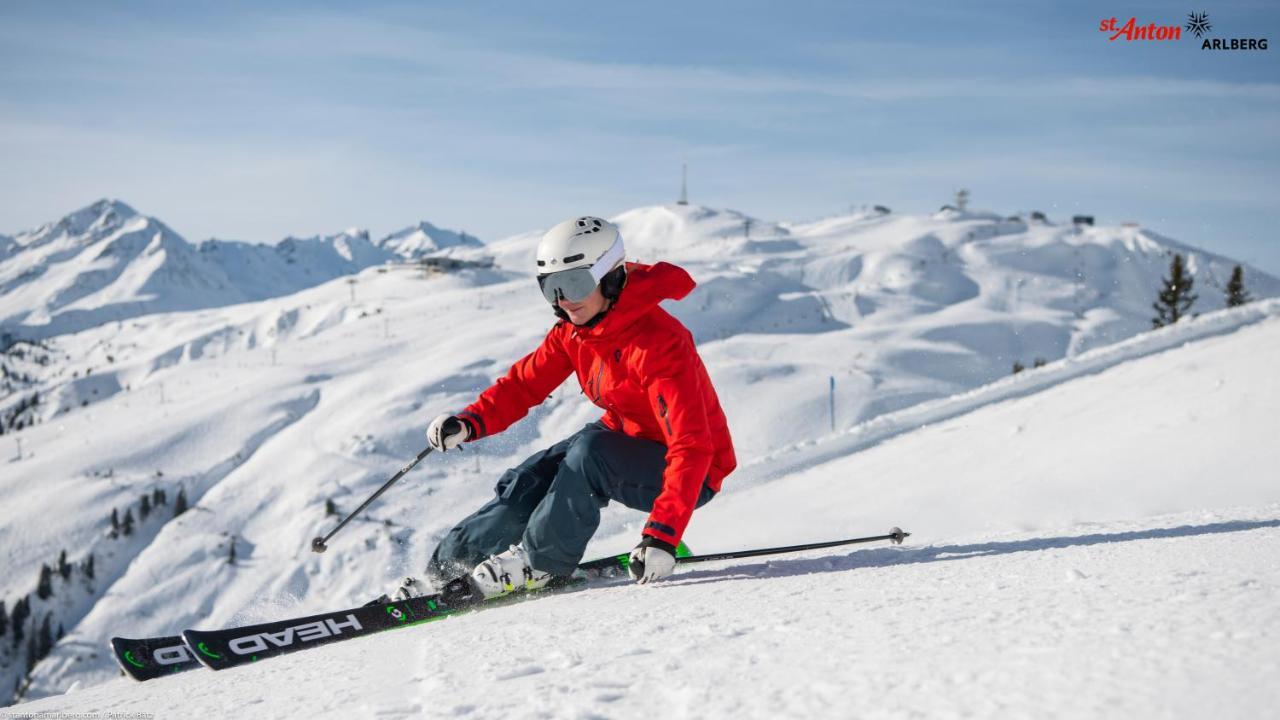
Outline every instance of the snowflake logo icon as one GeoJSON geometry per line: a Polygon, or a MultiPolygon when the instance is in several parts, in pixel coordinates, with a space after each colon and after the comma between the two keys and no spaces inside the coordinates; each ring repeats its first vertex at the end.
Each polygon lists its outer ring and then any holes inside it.
{"type": "Polygon", "coordinates": [[[1213,28],[1208,20],[1207,12],[1203,12],[1197,13],[1193,12],[1188,14],[1188,20],[1185,29],[1193,33],[1198,39],[1213,28]]]}

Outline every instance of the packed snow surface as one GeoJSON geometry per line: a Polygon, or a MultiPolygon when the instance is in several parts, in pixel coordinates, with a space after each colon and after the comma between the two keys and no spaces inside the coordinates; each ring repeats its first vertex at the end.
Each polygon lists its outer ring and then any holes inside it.
{"type": "MultiPolygon", "coordinates": [[[[306,550],[311,538],[361,501],[423,447],[422,430],[435,414],[459,408],[541,339],[552,319],[530,276],[536,232],[481,245],[419,225],[376,245],[357,232],[299,243],[315,252],[235,245],[197,252],[186,268],[216,268],[194,284],[160,282],[188,245],[122,204],[99,204],[0,246],[5,330],[44,329],[4,357],[18,373],[0,411],[40,394],[0,471],[0,544],[7,552],[0,599],[32,594],[40,563],[96,558],[96,576],[53,577],[54,597],[33,602],[34,617],[54,616],[67,634],[35,669],[26,699],[78,690],[22,709],[145,709],[163,716],[251,703],[264,715],[463,714],[640,716],[660,705],[676,714],[800,714],[850,705],[859,714],[1186,714],[1214,703],[1257,715],[1277,660],[1263,608],[1238,609],[1237,595],[1276,607],[1276,357],[1280,355],[1280,300],[1216,312],[1231,262],[1137,228],[1075,227],[950,211],[927,217],[862,213],[803,225],[760,222],[735,212],[673,205],[637,209],[617,217],[633,259],[678,261],[701,285],[687,300],[667,306],[692,328],[728,414],[742,467],[691,524],[686,540],[700,552],[878,534],[897,524],[915,533],[907,545],[699,567],[658,588],[615,586],[540,599],[226,673],[201,672],[141,685],[119,683],[105,640],[273,619],[358,604],[419,571],[441,533],[485,500],[501,470],[598,416],[571,380],[509,432],[425,462],[316,556],[306,550]],[[1202,315],[1150,333],[1150,301],[1174,251],[1184,253],[1197,279],[1202,315]],[[448,272],[378,259],[429,246],[460,260],[494,257],[496,264],[448,272]],[[1220,666],[1204,635],[1220,632],[1239,666],[1220,666]],[[140,496],[165,489],[168,502],[141,516],[140,496]],[[97,245],[128,238],[125,253],[108,264],[97,245]],[[135,521],[128,536],[111,537],[111,511],[135,521]],[[1141,658],[1158,651],[1167,674],[1155,680],[1141,658]],[[182,490],[192,508],[175,519],[172,504],[182,490]],[[1014,360],[1030,367],[1038,357],[1048,364],[1009,377],[1014,360]],[[1200,576],[1169,569],[1198,558],[1200,576]]],[[[611,507],[588,555],[622,552],[636,542],[643,515],[611,507]]],[[[1247,270],[1254,297],[1280,295],[1280,281],[1247,270]]],[[[22,655],[0,641],[0,661],[22,655]]]]}
{"type": "Polygon", "coordinates": [[[22,712],[87,711],[194,717],[250,712],[260,718],[571,717],[593,718],[820,717],[1262,717],[1280,704],[1280,651],[1280,504],[1247,509],[1193,513],[1003,535],[963,536],[924,546],[859,550],[699,567],[655,588],[619,584],[535,600],[312,650],[218,673],[201,670],[140,685],[126,679],[21,706],[22,712]]]}

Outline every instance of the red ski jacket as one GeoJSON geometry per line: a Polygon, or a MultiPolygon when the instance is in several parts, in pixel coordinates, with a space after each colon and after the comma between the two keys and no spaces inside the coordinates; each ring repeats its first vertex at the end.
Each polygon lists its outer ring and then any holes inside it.
{"type": "Polygon", "coordinates": [[[574,371],[584,392],[593,403],[605,410],[602,422],[611,429],[664,444],[667,448],[663,488],[650,514],[643,533],[676,545],[686,528],[704,483],[719,492],[723,478],[737,466],[725,415],[688,329],[658,305],[664,299],[682,300],[696,285],[684,269],[662,261],[653,266],[629,263],[626,286],[607,314],[593,327],[581,327],[562,320],[551,329],[539,347],[519,361],[458,416],[470,425],[470,441],[501,432],[545,399],[574,371]]]}

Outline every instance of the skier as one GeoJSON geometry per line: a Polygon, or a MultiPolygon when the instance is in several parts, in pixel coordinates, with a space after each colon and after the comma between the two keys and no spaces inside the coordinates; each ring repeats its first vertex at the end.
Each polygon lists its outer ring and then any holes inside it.
{"type": "MultiPolygon", "coordinates": [[[[555,226],[542,237],[536,252],[537,282],[558,319],[542,342],[464,410],[436,417],[427,430],[428,443],[443,452],[501,432],[541,402],[573,372],[587,397],[605,411],[602,418],[503,473],[497,483],[494,498],[447,533],[428,562],[428,582],[437,586],[468,573],[485,598],[542,587],[554,578],[572,575],[600,521],[600,511],[611,499],[649,514],[640,541],[629,555],[629,573],[640,584],[666,577],[674,569],[676,548],[695,508],[711,500],[737,464],[724,413],[688,329],[658,306],[661,301],[683,299],[696,285],[686,271],[665,261],[650,265],[624,262],[624,241],[615,225],[595,217],[578,217],[555,226]]],[[[410,577],[400,589],[401,598],[424,594],[427,584],[410,577]]]]}

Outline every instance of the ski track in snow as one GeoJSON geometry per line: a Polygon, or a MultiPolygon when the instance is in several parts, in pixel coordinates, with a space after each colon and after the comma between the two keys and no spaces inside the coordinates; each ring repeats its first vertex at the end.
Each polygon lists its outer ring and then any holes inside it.
{"type": "Polygon", "coordinates": [[[1280,667],[1280,503],[1252,509],[1189,513],[1131,522],[1063,528],[1057,532],[974,537],[934,546],[867,549],[721,564],[682,573],[659,589],[619,583],[522,602],[217,673],[202,671],[139,685],[126,680],[22,705],[23,712],[150,712],[162,717],[252,713],[256,717],[613,717],[624,718],[677,717],[1168,717],[1251,716],[1280,702],[1280,687],[1272,681],[1280,667]]]}

